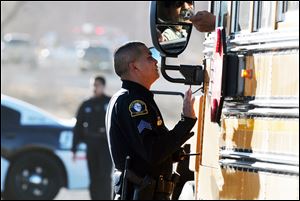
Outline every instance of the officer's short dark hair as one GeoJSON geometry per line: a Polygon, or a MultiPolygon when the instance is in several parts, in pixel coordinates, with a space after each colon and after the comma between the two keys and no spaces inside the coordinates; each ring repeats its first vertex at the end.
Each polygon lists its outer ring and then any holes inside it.
{"type": "Polygon", "coordinates": [[[104,86],[106,85],[106,81],[104,77],[100,76],[96,76],[94,79],[95,82],[98,81],[104,86]]]}
{"type": "Polygon", "coordinates": [[[129,63],[133,61],[139,57],[141,53],[140,47],[141,48],[142,46],[146,46],[144,43],[140,42],[129,42],[122,46],[117,49],[114,54],[114,66],[116,74],[121,77],[121,76],[125,75],[128,71],[129,63]]]}

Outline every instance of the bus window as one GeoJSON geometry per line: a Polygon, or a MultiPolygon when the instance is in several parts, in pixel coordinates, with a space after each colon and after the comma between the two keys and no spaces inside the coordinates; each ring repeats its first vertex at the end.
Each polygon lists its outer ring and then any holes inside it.
{"type": "Polygon", "coordinates": [[[239,32],[249,32],[250,30],[250,25],[249,27],[250,19],[250,1],[241,1],[239,2],[238,3],[237,21],[238,23],[236,25],[236,30],[239,32]]]}
{"type": "Polygon", "coordinates": [[[259,3],[259,13],[258,30],[265,30],[272,29],[273,27],[272,20],[273,6],[273,2],[271,1],[262,1],[260,2],[259,3]]]}
{"type": "Polygon", "coordinates": [[[277,20],[276,18],[277,25],[277,29],[286,28],[298,28],[299,26],[299,19],[298,21],[299,15],[299,1],[278,1],[277,10],[277,20]]]}
{"type": "Polygon", "coordinates": [[[219,10],[221,18],[219,21],[219,26],[221,26],[226,27],[227,25],[228,8],[227,2],[228,1],[221,1],[220,12],[219,10]]]}
{"type": "Polygon", "coordinates": [[[219,8],[220,8],[220,1],[213,1],[212,4],[212,11],[215,16],[217,16],[219,8]]]}
{"type": "Polygon", "coordinates": [[[227,25],[227,19],[226,21],[228,14],[228,3],[225,1],[216,1],[213,6],[213,11],[214,15],[218,16],[217,17],[216,19],[216,23],[217,27],[226,27],[227,25]]]}

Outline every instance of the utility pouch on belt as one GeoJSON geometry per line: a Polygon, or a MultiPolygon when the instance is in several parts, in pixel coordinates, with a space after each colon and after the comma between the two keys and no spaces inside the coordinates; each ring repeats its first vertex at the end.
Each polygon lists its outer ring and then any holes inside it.
{"type": "Polygon", "coordinates": [[[134,189],[134,193],[133,200],[151,200],[154,196],[156,184],[156,181],[150,177],[149,176],[145,176],[142,180],[142,181],[139,185],[135,185],[134,189]]]}
{"type": "Polygon", "coordinates": [[[157,182],[156,193],[161,193],[172,194],[174,190],[175,184],[173,181],[169,181],[164,179],[163,176],[160,176],[157,182]]]}

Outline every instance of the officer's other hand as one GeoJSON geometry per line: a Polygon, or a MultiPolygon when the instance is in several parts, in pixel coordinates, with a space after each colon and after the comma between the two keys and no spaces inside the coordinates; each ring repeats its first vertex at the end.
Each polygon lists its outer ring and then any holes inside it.
{"type": "Polygon", "coordinates": [[[184,97],[183,108],[183,114],[186,118],[187,117],[195,119],[196,117],[194,109],[194,105],[195,99],[196,98],[192,97],[192,92],[190,87],[186,92],[184,97]]]}
{"type": "Polygon", "coordinates": [[[196,29],[200,32],[210,32],[214,31],[215,27],[215,21],[216,17],[211,13],[207,11],[200,11],[195,14],[195,15],[190,18],[190,20],[193,24],[196,29]]]}

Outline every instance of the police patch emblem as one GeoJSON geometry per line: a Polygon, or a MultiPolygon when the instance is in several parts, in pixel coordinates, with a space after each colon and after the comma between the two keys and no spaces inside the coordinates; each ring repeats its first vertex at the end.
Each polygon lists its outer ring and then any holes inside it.
{"type": "Polygon", "coordinates": [[[142,110],[142,105],[139,103],[135,103],[133,106],[136,111],[139,112],[142,110]]]}
{"type": "Polygon", "coordinates": [[[148,114],[147,106],[143,101],[139,100],[134,100],[136,101],[131,102],[129,106],[129,110],[131,114],[131,117],[135,117],[137,116],[144,115],[148,114]]]}

